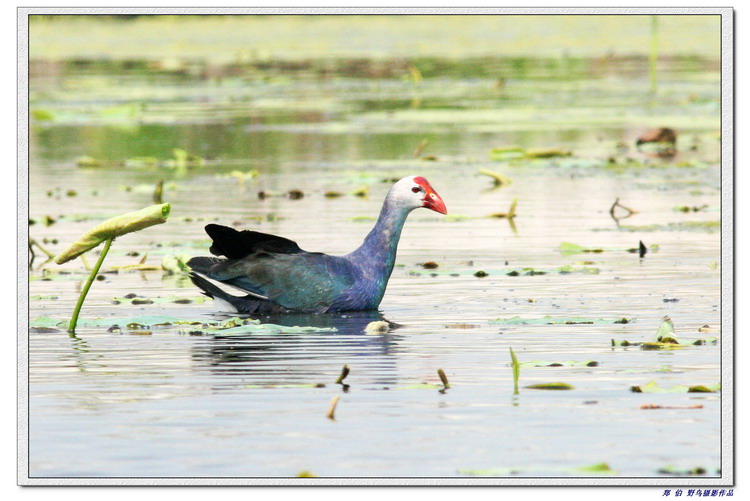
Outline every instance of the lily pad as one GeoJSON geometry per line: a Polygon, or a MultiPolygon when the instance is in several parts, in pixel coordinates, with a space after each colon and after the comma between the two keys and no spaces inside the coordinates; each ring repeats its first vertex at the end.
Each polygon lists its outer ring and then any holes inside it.
{"type": "MultiPolygon", "coordinates": [[[[582,253],[592,253],[615,252],[613,251],[622,252],[639,252],[639,249],[629,248],[610,248],[588,247],[569,242],[562,242],[560,245],[559,250],[562,255],[570,255],[582,253]]],[[[655,251],[659,249],[659,245],[653,244],[643,248],[655,251]]],[[[644,255],[645,251],[643,251],[644,255]]]]}
{"type": "Polygon", "coordinates": [[[686,468],[680,468],[669,465],[658,470],[658,473],[663,474],[669,475],[686,476],[691,476],[704,475],[707,473],[707,469],[702,467],[686,468]]]}
{"type": "Polygon", "coordinates": [[[523,474],[547,474],[552,473],[578,475],[582,474],[601,475],[613,475],[617,473],[605,462],[601,462],[595,464],[571,468],[549,467],[541,465],[518,467],[505,467],[481,469],[462,469],[457,472],[462,475],[494,477],[499,477],[523,474]]]}
{"type": "Polygon", "coordinates": [[[678,231],[707,232],[712,233],[721,230],[721,221],[687,221],[685,222],[674,222],[666,224],[656,224],[640,226],[624,225],[619,225],[619,230],[633,232],[659,232],[678,231]]]}
{"type": "Polygon", "coordinates": [[[629,323],[634,321],[634,319],[621,318],[617,319],[608,319],[580,317],[563,317],[555,318],[550,316],[546,316],[539,318],[523,318],[517,316],[509,318],[500,318],[489,321],[496,324],[510,325],[573,325],[578,324],[601,325],[624,323],[629,323]]]}
{"type": "Polygon", "coordinates": [[[246,385],[242,387],[245,389],[279,389],[302,388],[322,388],[326,385],[321,383],[314,384],[310,383],[311,384],[280,384],[246,385]]]}
{"type": "Polygon", "coordinates": [[[698,385],[691,386],[681,385],[675,385],[668,389],[660,387],[656,381],[651,381],[646,384],[638,386],[631,386],[630,390],[635,393],[713,393],[718,392],[721,388],[720,383],[712,386],[698,385]]]}
{"type": "Polygon", "coordinates": [[[599,365],[599,362],[593,360],[579,361],[570,361],[554,362],[533,360],[521,363],[520,364],[521,367],[595,367],[599,365]]]}
{"type": "MultiPolygon", "coordinates": [[[[258,320],[252,319],[232,318],[222,322],[186,319],[164,315],[141,315],[132,317],[90,318],[79,320],[78,325],[86,327],[109,327],[116,325],[133,327],[129,330],[148,330],[155,327],[178,327],[197,326],[190,333],[231,335],[242,334],[270,334],[320,332],[336,332],[337,328],[329,328],[298,326],[284,326],[273,324],[263,324],[258,320]]],[[[67,328],[69,321],[47,317],[39,317],[30,321],[30,327],[52,327],[67,328]]]]}
{"type": "Polygon", "coordinates": [[[124,303],[127,304],[164,304],[168,303],[183,304],[193,303],[200,304],[206,302],[208,298],[202,295],[187,297],[170,295],[171,296],[155,297],[136,296],[134,297],[125,296],[121,297],[116,297],[112,299],[113,303],[118,304],[124,303]]]}

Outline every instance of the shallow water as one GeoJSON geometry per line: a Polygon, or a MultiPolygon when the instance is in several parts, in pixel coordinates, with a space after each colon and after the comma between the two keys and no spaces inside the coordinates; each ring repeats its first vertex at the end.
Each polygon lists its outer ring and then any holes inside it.
{"type": "MultiPolygon", "coordinates": [[[[62,328],[32,329],[29,336],[30,477],[294,477],[304,470],[325,477],[602,476],[579,468],[606,462],[614,476],[659,477],[661,468],[701,469],[716,477],[721,464],[720,393],[632,393],[630,387],[656,381],[663,388],[721,383],[720,344],[652,351],[612,345],[611,341],[651,342],[664,316],[672,317],[678,339],[720,337],[720,190],[717,74],[704,68],[668,73],[655,100],[637,87],[644,82],[621,75],[602,79],[584,71],[575,82],[512,76],[498,92],[494,78],[465,77],[446,80],[280,78],[276,81],[211,80],[65,69],[53,78],[31,75],[32,109],[47,110],[53,118],[31,122],[30,235],[56,254],[94,223],[151,204],[155,181],[165,180],[164,200],[173,204],[169,223],[117,239],[105,263],[105,270],[144,261],[156,270],[103,273],[88,296],[75,338],[62,328]],[[151,315],[205,322],[225,321],[185,277],[158,270],[164,255],[206,255],[209,243],[202,226],[213,222],[282,235],[308,250],[344,254],[356,248],[369,230],[392,179],[411,174],[424,175],[447,202],[449,217],[419,210],[411,214],[403,233],[396,266],[379,312],[263,319],[277,325],[318,327],[321,331],[198,335],[185,325],[153,326],[142,336],[124,327],[133,317],[151,315]],[[666,123],[680,130],[679,155],[670,161],[650,158],[632,150],[639,131],[666,123]],[[572,158],[501,162],[488,160],[490,149],[510,145],[573,150],[572,158]],[[592,365],[521,367],[519,395],[514,395],[510,347],[521,362],[598,362],[592,365]],[[167,168],[176,147],[206,159],[203,167],[167,168]],[[365,334],[366,323],[383,318],[400,325],[386,334],[365,334]],[[617,197],[638,214],[616,221],[608,211],[617,197]],[[511,177],[512,185],[494,190],[482,167],[511,177]],[[572,391],[531,390],[526,385],[561,381],[574,386],[572,391]],[[497,319],[539,319],[549,315],[563,324],[520,324],[497,319]],[[151,304],[112,303],[130,292],[155,301],[151,304]],[[513,199],[519,200],[513,222],[486,216],[508,210],[513,199]],[[565,241],[604,252],[561,253],[565,241]],[[302,189],[304,198],[258,197],[260,191],[280,194],[302,189]],[[77,168],[76,157],[93,156],[102,167],[77,168]],[[133,165],[136,157],[155,157],[163,167],[133,165]],[[423,139],[432,160],[412,157],[423,139]],[[326,418],[330,400],[340,395],[334,421],[326,418]],[[444,369],[451,387],[442,393],[438,369],[444,369]],[[345,364],[352,369],[343,386],[335,383],[345,364]],[[641,241],[650,249],[643,258],[631,251],[641,241]],[[232,171],[259,171],[241,183],[232,171]],[[641,409],[642,404],[703,408],[641,409]],[[366,198],[350,194],[361,186],[370,189],[366,198]],[[617,152],[619,140],[631,145],[627,153],[617,152]],[[440,265],[433,271],[419,265],[430,260],[440,265]],[[680,212],[677,206],[703,207],[700,211],[680,212]],[[576,316],[594,323],[564,324],[576,316]],[[332,189],[344,196],[324,197],[332,189]],[[57,221],[45,227],[44,215],[57,221]]],[[[30,318],[68,319],[87,271],[80,260],[56,267],[37,251],[30,273],[30,318]]]]}

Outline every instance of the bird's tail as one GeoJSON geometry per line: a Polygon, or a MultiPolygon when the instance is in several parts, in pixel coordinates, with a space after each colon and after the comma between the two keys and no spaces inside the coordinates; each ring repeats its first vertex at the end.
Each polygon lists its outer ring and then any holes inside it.
{"type": "Polygon", "coordinates": [[[284,309],[265,299],[252,294],[244,296],[235,296],[225,291],[200,274],[199,272],[193,271],[189,275],[192,282],[201,290],[203,294],[211,298],[220,303],[226,303],[226,305],[234,309],[237,313],[246,314],[261,314],[274,313],[284,309]]]}

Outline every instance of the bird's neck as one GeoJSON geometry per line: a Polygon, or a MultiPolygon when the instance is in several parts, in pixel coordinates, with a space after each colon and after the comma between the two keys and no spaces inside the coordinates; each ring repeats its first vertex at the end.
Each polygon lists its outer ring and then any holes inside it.
{"type": "Polygon", "coordinates": [[[387,197],[375,225],[364,241],[362,245],[350,255],[363,269],[368,274],[373,273],[387,281],[394,267],[397,248],[403,226],[410,210],[406,208],[395,206],[387,197]]]}

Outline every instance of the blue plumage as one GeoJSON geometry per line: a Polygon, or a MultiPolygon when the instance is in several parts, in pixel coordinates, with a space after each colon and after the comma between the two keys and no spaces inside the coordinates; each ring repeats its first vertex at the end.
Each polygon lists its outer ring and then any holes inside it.
{"type": "Polygon", "coordinates": [[[239,312],[251,314],[284,313],[292,311],[318,313],[376,309],[381,301],[394,265],[398,241],[407,216],[415,208],[424,207],[446,214],[445,204],[423,177],[408,177],[397,182],[388,193],[375,226],[358,249],[344,257],[304,251],[294,242],[284,238],[252,231],[239,231],[220,225],[208,225],[205,229],[213,241],[210,251],[215,255],[224,257],[196,257],[187,262],[192,270],[191,279],[207,296],[226,301],[239,312]],[[214,282],[219,282],[241,290],[245,295],[238,296],[229,293],[214,282]]]}

